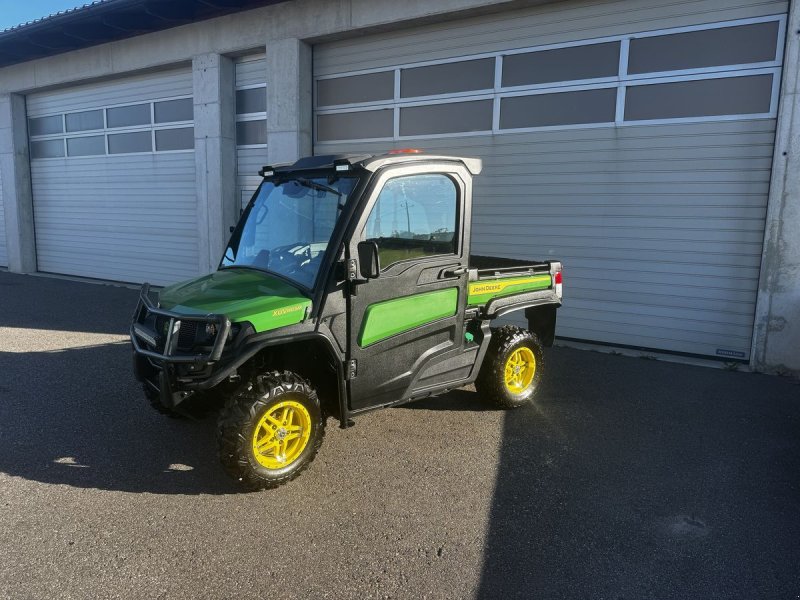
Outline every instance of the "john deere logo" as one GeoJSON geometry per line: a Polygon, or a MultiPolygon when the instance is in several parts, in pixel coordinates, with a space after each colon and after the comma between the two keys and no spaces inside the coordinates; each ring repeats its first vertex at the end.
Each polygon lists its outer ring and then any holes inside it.
{"type": "Polygon", "coordinates": [[[272,311],[272,316],[275,317],[282,316],[294,312],[300,311],[304,309],[304,305],[296,305],[288,307],[280,308],[272,311]]]}
{"type": "Polygon", "coordinates": [[[499,291],[505,287],[505,284],[488,284],[476,286],[471,289],[471,293],[476,294],[481,294],[499,291]]]}

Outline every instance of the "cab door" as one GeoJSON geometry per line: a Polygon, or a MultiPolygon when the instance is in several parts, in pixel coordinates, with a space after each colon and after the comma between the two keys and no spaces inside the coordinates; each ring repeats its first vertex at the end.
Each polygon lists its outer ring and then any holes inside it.
{"type": "Polygon", "coordinates": [[[469,239],[465,239],[465,219],[468,214],[468,174],[461,167],[424,166],[389,168],[379,176],[350,241],[349,256],[358,257],[357,246],[360,241],[372,241],[378,246],[379,276],[356,284],[349,295],[349,387],[350,409],[356,411],[413,397],[459,378],[458,358],[463,352],[469,239]]]}

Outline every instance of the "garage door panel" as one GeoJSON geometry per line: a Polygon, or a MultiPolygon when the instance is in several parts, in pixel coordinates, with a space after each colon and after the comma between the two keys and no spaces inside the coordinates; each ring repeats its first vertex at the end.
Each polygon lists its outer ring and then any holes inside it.
{"type": "Polygon", "coordinates": [[[715,308],[709,310],[696,307],[673,307],[646,305],[639,301],[638,295],[632,295],[631,301],[605,300],[598,298],[586,299],[574,298],[570,303],[570,310],[579,311],[583,314],[590,314],[594,312],[620,315],[614,319],[632,323],[639,323],[646,326],[652,325],[652,321],[649,317],[656,317],[660,320],[679,320],[683,321],[694,330],[718,334],[729,334],[747,335],[751,325],[749,316],[741,314],[719,311],[715,308]]]}
{"type": "Polygon", "coordinates": [[[30,95],[27,99],[27,108],[29,116],[74,112],[114,105],[124,105],[148,101],[156,98],[161,99],[190,94],[193,86],[191,70],[142,75],[118,80],[102,82],[53,93],[30,95]]]}
{"type": "Polygon", "coordinates": [[[266,58],[262,55],[253,55],[238,60],[235,65],[235,82],[237,97],[248,95],[257,97],[258,101],[253,103],[237,103],[236,113],[237,125],[237,199],[241,206],[246,206],[262,179],[257,173],[267,162],[266,115],[266,58]]]}
{"type": "Polygon", "coordinates": [[[583,259],[587,256],[588,251],[591,251],[593,258],[606,264],[610,261],[627,261],[634,260],[648,264],[661,262],[671,264],[693,267],[697,265],[732,267],[743,267],[754,269],[760,269],[761,255],[754,253],[750,255],[718,253],[701,253],[675,249],[665,250],[644,250],[639,248],[621,249],[600,248],[587,245],[582,247],[570,248],[561,246],[559,257],[570,264],[583,259]]]}
{"type": "MultiPolygon", "coordinates": [[[[677,229],[650,227],[647,231],[620,226],[613,228],[615,238],[623,239],[642,240],[657,239],[677,242],[684,241],[710,241],[736,243],[763,243],[763,232],[738,229],[707,230],[677,229]]],[[[496,237],[511,233],[518,237],[524,236],[532,242],[550,232],[544,227],[537,231],[535,224],[499,225],[495,223],[487,223],[475,228],[474,239],[475,243],[490,247],[498,242],[496,237]]],[[[597,227],[571,224],[565,224],[560,226],[559,232],[563,238],[568,237],[609,237],[600,234],[597,227]]],[[[566,240],[566,244],[572,244],[571,240],[566,240]]],[[[531,247],[536,246],[531,242],[531,247]]]]}
{"type": "MultiPolygon", "coordinates": [[[[199,270],[199,245],[197,223],[195,159],[190,137],[173,152],[161,152],[151,143],[166,129],[177,126],[170,119],[186,119],[191,114],[184,110],[164,114],[163,107],[179,108],[192,100],[192,76],[189,69],[151,74],[32,95],[27,100],[29,120],[54,115],[62,118],[72,112],[95,111],[107,124],[103,130],[90,134],[105,141],[92,149],[98,155],[49,159],[31,159],[31,171],[38,270],[42,271],[126,282],[164,284],[196,276],[199,270]],[[148,153],[106,154],[103,149],[116,136],[129,132],[150,141],[148,153]],[[149,119],[150,123],[137,123],[135,127],[114,127],[121,105],[142,104],[147,108],[137,112],[137,119],[149,119]],[[173,98],[183,98],[181,106],[173,98]],[[157,115],[155,123],[148,115],[157,115]]],[[[44,139],[62,139],[90,135],[80,133],[52,133],[44,139]]],[[[180,121],[178,126],[183,130],[193,126],[192,122],[180,121]]]]}
{"type": "Polygon", "coordinates": [[[514,236],[504,240],[483,240],[483,248],[499,253],[509,250],[513,254],[523,253],[526,248],[549,254],[556,246],[564,252],[569,252],[575,249],[580,251],[579,256],[587,256],[587,249],[624,250],[629,256],[633,251],[648,250],[671,252],[678,250],[689,253],[710,254],[718,253],[735,257],[739,256],[746,257],[761,256],[761,241],[746,243],[740,241],[698,240],[678,240],[634,237],[626,238],[617,237],[613,238],[593,236],[589,235],[575,237],[565,241],[556,231],[518,238],[514,236]]]}
{"type": "MultiPolygon", "coordinates": [[[[477,254],[564,260],[567,290],[556,333],[560,336],[745,360],[749,355],[775,136],[775,112],[765,112],[774,92],[767,85],[780,77],[782,51],[774,35],[783,25],[787,2],[748,0],[732,5],[714,0],[622,0],[611,2],[561,2],[520,10],[337,41],[314,47],[314,68],[316,77],[324,77],[326,89],[363,72],[393,73],[400,86],[378,103],[368,99],[358,111],[393,110],[400,123],[383,142],[334,141],[337,132],[317,131],[315,154],[384,151],[390,148],[419,147],[430,152],[480,157],[485,167],[474,188],[472,251],[477,254]],[[758,64],[734,64],[750,57],[730,45],[714,46],[713,73],[695,52],[687,61],[705,65],[687,77],[686,73],[659,73],[659,85],[687,82],[669,88],[675,95],[675,106],[647,109],[660,121],[644,123],[632,121],[635,96],[667,88],[640,88],[653,83],[652,76],[625,71],[628,58],[647,64],[646,45],[638,45],[636,56],[621,54],[619,81],[569,81],[571,73],[584,73],[583,66],[568,63],[594,44],[605,44],[610,56],[633,39],[650,39],[668,48],[655,57],[670,64],[668,35],[690,24],[693,40],[716,40],[720,31],[747,37],[747,32],[767,30],[765,57],[774,45],[774,60],[758,64]],[[438,129],[425,122],[403,123],[410,103],[417,108],[433,102],[419,97],[406,100],[405,73],[430,70],[432,62],[444,71],[460,70],[459,95],[436,97],[448,110],[463,114],[462,105],[494,98],[493,134],[468,131],[488,127],[463,122],[453,135],[436,135],[438,129]],[[751,86],[761,83],[752,106],[735,108],[690,91],[720,85],[751,86]],[[491,56],[496,59],[495,88],[463,76],[464,66],[491,56]],[[585,111],[589,95],[606,102],[611,91],[620,110],[585,111]],[[513,68],[526,61],[544,65],[546,79],[513,68]],[[549,114],[514,112],[514,106],[535,106],[549,114]],[[410,130],[423,135],[407,139],[402,133],[410,130]],[[564,62],[561,70],[554,68],[553,56],[564,62]],[[519,87],[506,88],[509,75],[519,87]],[[506,124],[530,129],[505,130],[506,124]]],[[[349,140],[371,137],[358,131],[359,114],[350,112],[349,140]]],[[[321,105],[318,114],[338,115],[342,109],[321,105]]],[[[440,88],[416,81],[419,95],[440,88]]],[[[593,73],[617,75],[601,65],[593,73]]]]}
{"type": "Polygon", "coordinates": [[[707,343],[711,335],[729,347],[740,347],[743,342],[750,339],[751,327],[740,327],[706,321],[693,321],[678,317],[658,319],[660,325],[654,325],[653,319],[647,315],[638,315],[617,310],[603,310],[599,308],[582,307],[580,311],[571,307],[565,307],[564,312],[560,314],[567,328],[579,326],[591,331],[613,333],[627,332],[633,337],[658,337],[675,341],[683,341],[691,343],[707,343]],[[674,322],[684,323],[685,327],[673,327],[674,322]]]}
{"type": "MultiPolygon", "coordinates": [[[[490,206],[479,206],[473,212],[474,217],[492,219],[496,210],[513,209],[520,215],[532,218],[544,217],[551,218],[572,218],[574,214],[586,218],[674,218],[677,206],[660,204],[619,204],[611,202],[586,204],[577,202],[552,203],[540,202],[523,204],[518,202],[495,202],[490,206]]],[[[756,206],[732,206],[728,205],[704,206],[700,197],[697,204],[680,204],[681,218],[695,220],[707,219],[714,220],[752,220],[763,221],[766,214],[766,207],[756,206]]]]}
{"type": "MultiPolygon", "coordinates": [[[[630,346],[646,349],[655,349],[670,352],[693,354],[705,356],[718,356],[717,351],[745,352],[737,350],[749,342],[750,337],[716,336],[714,343],[709,343],[707,334],[699,332],[695,335],[684,335],[673,337],[680,330],[665,328],[643,328],[638,325],[619,324],[606,328],[603,322],[593,319],[584,319],[568,314],[570,326],[559,326],[558,337],[580,340],[586,340],[615,345],[630,346]]],[[[746,358],[747,352],[745,356],[727,355],[728,358],[746,358]]]]}
{"type": "MultiPolygon", "coordinates": [[[[709,193],[705,194],[684,194],[676,195],[666,192],[644,196],[639,191],[632,191],[622,194],[582,194],[555,192],[540,192],[528,189],[522,189],[516,192],[504,191],[502,197],[496,195],[491,201],[491,205],[485,202],[475,206],[475,211],[482,209],[489,211],[494,207],[514,208],[516,210],[548,210],[552,209],[573,210],[577,207],[589,210],[610,209],[628,209],[633,211],[662,210],[672,211],[668,214],[675,214],[674,209],[680,208],[682,214],[684,209],[744,211],[738,214],[750,214],[746,211],[766,211],[767,201],[763,194],[740,193],[732,194],[709,193]]],[[[476,186],[476,190],[480,188],[487,197],[492,197],[492,186],[476,186]]]]}
{"type": "MultiPolygon", "coordinates": [[[[704,298],[700,296],[694,286],[688,287],[684,286],[670,294],[654,294],[636,290],[636,301],[649,306],[667,308],[679,310],[686,309],[711,311],[717,313],[738,315],[749,321],[752,316],[752,310],[750,304],[753,298],[748,294],[743,294],[738,302],[730,298],[723,302],[714,298],[704,298]]],[[[571,299],[593,302],[620,302],[619,295],[613,285],[607,286],[611,289],[604,290],[597,286],[584,287],[579,280],[570,278],[570,293],[571,299]]]]}
{"type": "Polygon", "coordinates": [[[557,44],[584,38],[595,38],[631,32],[689,25],[697,23],[749,18],[766,14],[785,13],[788,3],[784,1],[744,2],[732,7],[716,0],[671,3],[655,0],[621,1],[607,2],[596,0],[582,3],[557,3],[501,14],[436,24],[405,31],[340,41],[324,45],[325,52],[314,52],[316,74],[327,75],[350,70],[381,68],[396,63],[400,55],[407,63],[528,47],[534,39],[537,45],[557,44]]]}

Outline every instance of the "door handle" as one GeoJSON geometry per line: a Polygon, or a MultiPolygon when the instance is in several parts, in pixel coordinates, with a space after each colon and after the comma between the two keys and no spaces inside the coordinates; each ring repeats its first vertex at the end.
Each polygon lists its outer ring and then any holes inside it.
{"type": "Polygon", "coordinates": [[[468,272],[468,268],[464,266],[460,266],[452,269],[444,269],[440,275],[440,278],[455,277],[459,277],[464,274],[468,272]]]}

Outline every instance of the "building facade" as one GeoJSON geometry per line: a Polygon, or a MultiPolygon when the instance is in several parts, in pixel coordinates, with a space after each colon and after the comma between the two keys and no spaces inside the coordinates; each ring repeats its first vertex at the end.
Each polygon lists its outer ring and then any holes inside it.
{"type": "MultiPolygon", "coordinates": [[[[556,333],[565,339],[745,363],[760,371],[800,372],[800,110],[796,110],[800,22],[796,0],[619,0],[390,2],[381,0],[242,2],[238,10],[186,19],[188,2],[166,2],[186,24],[171,27],[169,20],[138,33],[106,31],[108,41],[46,50],[47,56],[6,57],[0,71],[0,264],[15,272],[47,272],[114,281],[168,283],[215,269],[229,229],[259,183],[258,168],[308,155],[412,147],[484,158],[485,170],[476,184],[472,248],[479,254],[563,259],[569,292],[556,333]]],[[[123,7],[133,15],[151,9],[142,1],[112,0],[0,34],[0,50],[57,20],[62,31],[112,28],[113,18],[96,19],[101,10],[123,7]]]]}

